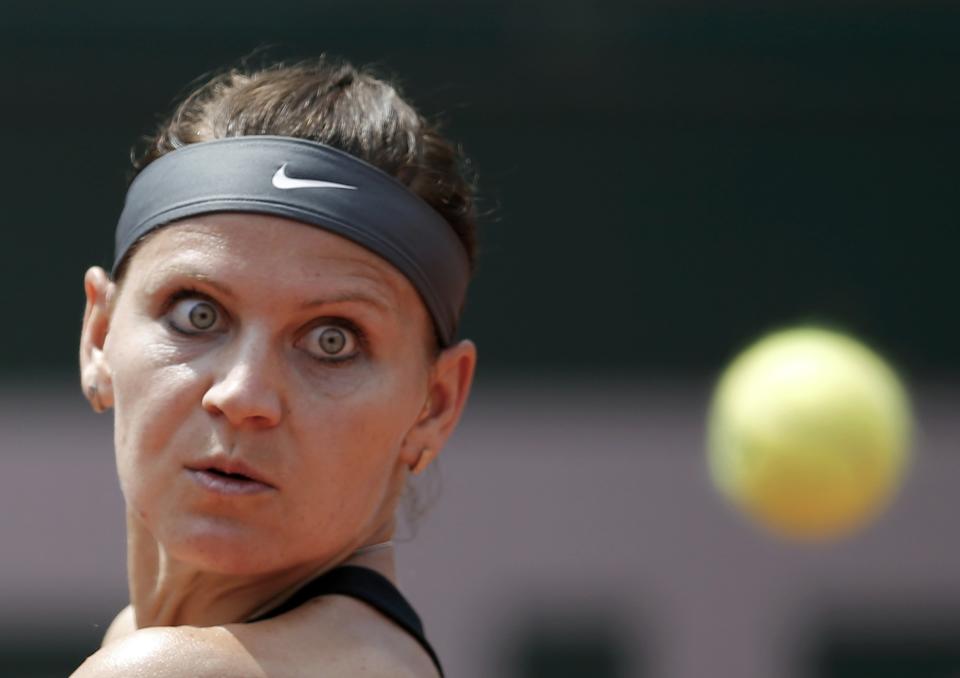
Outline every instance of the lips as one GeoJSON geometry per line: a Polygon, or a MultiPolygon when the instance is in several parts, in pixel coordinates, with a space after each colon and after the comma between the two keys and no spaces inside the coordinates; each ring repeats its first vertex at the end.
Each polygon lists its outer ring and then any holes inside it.
{"type": "Polygon", "coordinates": [[[263,493],[277,489],[261,473],[239,460],[223,458],[216,458],[188,464],[186,470],[192,479],[203,488],[214,493],[229,495],[249,495],[263,493]]]}

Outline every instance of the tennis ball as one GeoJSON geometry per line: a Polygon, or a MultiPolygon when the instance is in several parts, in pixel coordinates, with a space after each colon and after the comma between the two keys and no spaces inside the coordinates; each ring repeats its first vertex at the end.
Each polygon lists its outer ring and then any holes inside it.
{"type": "Polygon", "coordinates": [[[911,418],[907,395],[893,369],[873,351],[850,336],[815,327],[798,327],[771,333],[743,351],[723,373],[715,389],[708,421],[708,460],[713,481],[723,495],[760,524],[783,536],[812,540],[833,538],[846,534],[875,516],[890,500],[900,482],[908,461],[911,418]]]}

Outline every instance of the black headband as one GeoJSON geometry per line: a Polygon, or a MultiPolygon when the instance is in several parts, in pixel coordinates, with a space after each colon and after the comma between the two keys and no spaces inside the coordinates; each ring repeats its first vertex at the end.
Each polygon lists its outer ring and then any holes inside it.
{"type": "Polygon", "coordinates": [[[190,144],[158,158],[143,169],[130,186],[116,232],[115,270],[131,246],[143,235],[170,222],[192,216],[216,212],[252,212],[282,216],[322,228],[346,238],[382,257],[408,278],[422,298],[433,319],[442,345],[451,344],[469,279],[470,267],[465,249],[450,225],[430,206],[394,178],[375,167],[347,153],[316,142],[294,138],[271,136],[244,136],[190,144]]]}

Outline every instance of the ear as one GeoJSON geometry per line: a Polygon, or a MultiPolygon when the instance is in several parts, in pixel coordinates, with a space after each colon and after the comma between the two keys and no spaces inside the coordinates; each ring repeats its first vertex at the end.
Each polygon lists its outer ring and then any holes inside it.
{"type": "Polygon", "coordinates": [[[455,345],[443,350],[436,359],[430,375],[427,391],[427,398],[415,423],[405,438],[400,458],[414,474],[419,474],[434,460],[456,427],[469,395],[477,359],[476,347],[470,340],[463,340],[455,345]]]}
{"type": "Polygon", "coordinates": [[[106,362],[103,349],[109,329],[112,310],[112,302],[116,287],[102,268],[92,267],[85,273],[84,284],[86,303],[80,341],[80,353],[81,383],[84,393],[94,410],[99,412],[113,405],[112,374],[106,362]]]}

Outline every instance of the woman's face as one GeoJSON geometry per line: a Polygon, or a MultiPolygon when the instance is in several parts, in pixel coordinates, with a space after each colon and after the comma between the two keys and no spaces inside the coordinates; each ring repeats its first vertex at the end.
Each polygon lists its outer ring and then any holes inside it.
{"type": "Polygon", "coordinates": [[[419,297],[405,277],[376,255],[334,234],[275,217],[247,214],[220,214],[194,218],[154,233],[134,255],[113,304],[102,356],[111,376],[119,479],[133,520],[139,520],[170,555],[222,572],[253,573],[324,562],[389,534],[392,514],[409,465],[409,435],[424,411],[432,362],[427,349],[431,323],[419,297]]]}

